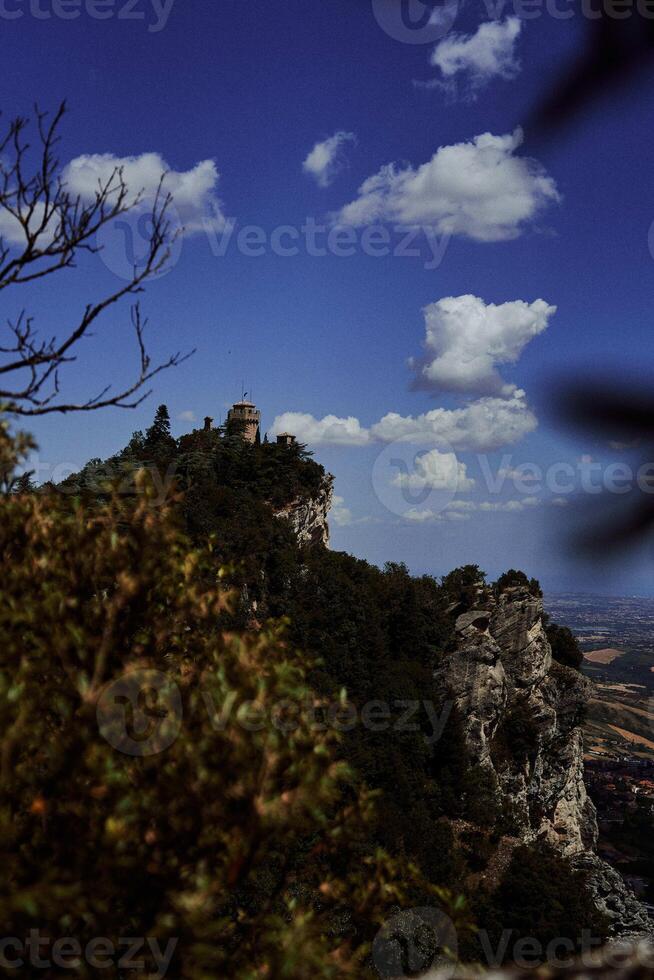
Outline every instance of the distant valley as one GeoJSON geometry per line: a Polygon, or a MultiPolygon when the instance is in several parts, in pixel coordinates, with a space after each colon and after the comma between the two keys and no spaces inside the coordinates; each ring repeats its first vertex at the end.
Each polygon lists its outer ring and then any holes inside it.
{"type": "Polygon", "coordinates": [[[616,759],[625,756],[654,760],[654,598],[613,597],[568,593],[545,596],[545,607],[553,620],[570,628],[577,638],[584,653],[584,673],[595,682],[597,691],[589,707],[589,715],[586,727],[586,757],[616,759]]]}

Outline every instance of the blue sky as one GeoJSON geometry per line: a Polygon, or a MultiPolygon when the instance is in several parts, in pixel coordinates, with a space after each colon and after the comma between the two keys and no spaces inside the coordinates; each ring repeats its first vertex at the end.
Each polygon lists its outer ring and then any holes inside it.
{"type": "MultiPolygon", "coordinates": [[[[177,434],[194,427],[187,414],[220,416],[246,383],[270,427],[279,416],[295,427],[336,478],[337,508],[332,545],[373,561],[405,560],[414,571],[440,574],[474,560],[493,575],[515,565],[540,578],[547,589],[652,593],[649,548],[614,565],[582,564],[562,547],[561,538],[575,507],[548,482],[518,490],[508,476],[498,491],[484,476],[528,464],[573,466],[578,490],[580,466],[630,460],[627,454],[558,431],[550,420],[554,383],[562,370],[584,377],[604,368],[647,380],[654,349],[650,320],[654,265],[647,238],[654,216],[651,121],[646,98],[636,90],[592,106],[576,124],[550,140],[534,139],[527,125],[531,113],[580,44],[585,26],[580,17],[519,20],[508,2],[488,35],[491,7],[469,0],[448,33],[409,44],[385,2],[177,0],[163,10],[151,0],[105,0],[106,20],[98,20],[85,0],[59,8],[50,0],[5,0],[0,5],[4,117],[69,100],[60,152],[62,166],[97,167],[112,159],[133,158],[135,183],[160,159],[179,177],[180,211],[187,228],[167,274],[149,285],[143,299],[154,357],[195,346],[197,354],[183,366],[157,378],[153,397],[139,409],[32,420],[43,475],[113,452],[149,423],[158,403],[167,402],[177,434]],[[321,245],[334,224],[347,225],[352,254],[308,254],[306,220],[323,226],[321,245]],[[386,231],[390,255],[370,255],[363,234],[372,226],[386,231]],[[248,224],[261,230],[263,255],[247,255],[238,236],[248,224]],[[502,403],[512,404],[518,429],[503,444],[502,403]],[[420,255],[397,254],[408,227],[416,227],[420,255]],[[297,254],[277,255],[270,236],[284,225],[294,230],[281,240],[297,254]],[[506,138],[487,147],[474,138],[487,133],[506,138]],[[434,263],[425,227],[442,256],[434,263]],[[432,327],[432,346],[425,351],[426,323],[432,327]],[[468,166],[478,191],[469,198],[468,166]]],[[[115,288],[125,264],[125,234],[119,231],[105,240],[105,252],[46,282],[3,297],[5,318],[26,306],[46,333],[63,329],[97,293],[115,288]]],[[[62,381],[72,397],[127,380],[134,367],[126,304],[108,312],[62,381]]]]}

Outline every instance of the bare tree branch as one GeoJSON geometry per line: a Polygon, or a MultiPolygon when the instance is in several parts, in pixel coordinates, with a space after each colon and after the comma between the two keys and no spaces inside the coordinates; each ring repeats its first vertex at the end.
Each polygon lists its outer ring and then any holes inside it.
{"type": "MultiPolygon", "coordinates": [[[[106,180],[99,181],[92,202],[70,194],[60,177],[60,164],[56,154],[59,127],[66,110],[64,102],[51,119],[35,107],[38,165],[28,174],[28,159],[31,147],[25,136],[30,121],[18,116],[0,139],[0,227],[7,227],[7,217],[21,237],[20,247],[0,235],[0,290],[44,278],[66,268],[74,268],[78,252],[99,253],[96,236],[101,228],[131,209],[143,205],[142,191],[131,195],[121,168],[116,168],[106,180]]],[[[142,321],[138,301],[132,308],[132,323],[138,348],[140,365],[137,377],[123,390],[112,393],[109,385],[98,394],[76,404],[60,401],[59,375],[62,366],[76,359],[76,347],[105,310],[127,296],[141,293],[145,282],[156,275],[168,261],[175,236],[167,216],[172,196],[164,190],[163,174],[153,203],[146,258],[127,283],[86,307],[81,317],[62,337],[40,338],[24,309],[15,320],[7,321],[8,341],[0,343],[0,407],[17,415],[34,416],[57,412],[87,411],[112,406],[126,408],[136,407],[150,392],[142,389],[159,372],[182,363],[191,353],[177,353],[153,367],[144,345],[144,331],[148,321],[142,321]]]]}

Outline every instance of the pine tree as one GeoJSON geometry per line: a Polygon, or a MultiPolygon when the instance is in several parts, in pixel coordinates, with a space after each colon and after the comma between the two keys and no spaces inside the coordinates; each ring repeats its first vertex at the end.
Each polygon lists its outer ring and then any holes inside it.
{"type": "Polygon", "coordinates": [[[171,434],[171,424],[167,406],[162,404],[157,409],[153,423],[146,432],[144,444],[145,460],[148,465],[153,465],[163,474],[174,461],[177,446],[176,441],[171,434]]]}
{"type": "Polygon", "coordinates": [[[161,404],[157,409],[153,423],[146,433],[146,443],[150,445],[159,443],[172,438],[171,433],[171,426],[168,408],[165,404],[161,404]]]}

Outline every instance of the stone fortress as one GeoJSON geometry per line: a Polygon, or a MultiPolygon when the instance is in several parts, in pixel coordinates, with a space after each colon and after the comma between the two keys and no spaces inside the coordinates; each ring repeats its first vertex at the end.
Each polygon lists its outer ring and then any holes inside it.
{"type": "MultiPolygon", "coordinates": [[[[242,433],[243,439],[251,444],[259,443],[261,436],[261,413],[253,402],[245,400],[245,394],[240,401],[234,403],[227,416],[228,423],[234,421],[242,424],[242,433]]],[[[282,445],[292,445],[296,443],[296,438],[293,434],[285,432],[276,435],[276,443],[282,445]]],[[[204,421],[204,429],[211,429],[213,422],[212,417],[206,417],[204,421]]]]}
{"type": "Polygon", "coordinates": [[[241,423],[243,427],[243,438],[248,442],[253,444],[260,440],[260,433],[261,413],[253,403],[242,398],[242,400],[234,404],[228,413],[228,423],[235,421],[241,423]]]}

